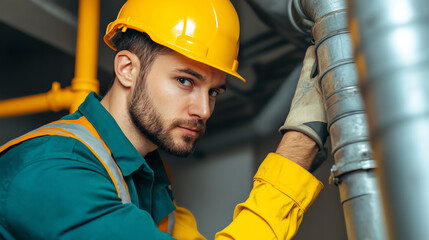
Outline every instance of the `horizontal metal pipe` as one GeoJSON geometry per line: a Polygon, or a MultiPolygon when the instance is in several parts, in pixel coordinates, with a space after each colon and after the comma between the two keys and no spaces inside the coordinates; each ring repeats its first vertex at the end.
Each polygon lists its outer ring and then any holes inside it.
{"type": "Polygon", "coordinates": [[[429,209],[427,205],[429,201],[429,176],[426,171],[429,167],[428,155],[429,143],[429,83],[428,79],[429,49],[427,42],[429,31],[427,24],[429,20],[429,2],[422,0],[399,0],[395,1],[381,0],[376,4],[369,0],[350,1],[351,15],[349,19],[359,74],[359,81],[368,111],[369,124],[372,143],[380,167],[379,173],[386,216],[388,221],[389,237],[393,239],[429,239],[429,209]]]}
{"type": "Polygon", "coordinates": [[[296,46],[304,48],[310,43],[310,30],[313,23],[306,18],[303,18],[303,14],[295,11],[300,8],[295,8],[293,4],[297,4],[295,0],[284,0],[280,1],[276,0],[246,0],[251,8],[254,10],[261,20],[283,37],[287,39],[296,46]]]}

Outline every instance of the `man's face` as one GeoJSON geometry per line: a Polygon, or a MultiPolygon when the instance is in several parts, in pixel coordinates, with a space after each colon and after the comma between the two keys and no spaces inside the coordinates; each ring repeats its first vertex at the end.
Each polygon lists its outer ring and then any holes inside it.
{"type": "Polygon", "coordinates": [[[129,106],[129,112],[132,120],[136,127],[152,142],[162,149],[172,154],[179,156],[188,156],[193,152],[197,139],[203,135],[205,131],[206,122],[213,112],[216,98],[216,96],[225,90],[225,74],[219,70],[201,63],[195,61],[173,51],[172,53],[164,54],[157,56],[152,65],[144,80],[140,79],[134,87],[132,97],[129,106]]]}

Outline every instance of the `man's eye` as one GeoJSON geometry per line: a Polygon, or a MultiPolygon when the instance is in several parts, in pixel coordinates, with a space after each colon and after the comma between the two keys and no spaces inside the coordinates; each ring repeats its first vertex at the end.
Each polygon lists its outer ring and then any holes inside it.
{"type": "Polygon", "coordinates": [[[215,97],[219,95],[221,93],[216,90],[212,89],[213,90],[209,90],[209,96],[215,97]]]}
{"type": "Polygon", "coordinates": [[[180,77],[176,79],[181,83],[179,84],[182,84],[184,86],[191,86],[192,84],[192,83],[189,79],[185,78],[182,78],[180,77]]]}

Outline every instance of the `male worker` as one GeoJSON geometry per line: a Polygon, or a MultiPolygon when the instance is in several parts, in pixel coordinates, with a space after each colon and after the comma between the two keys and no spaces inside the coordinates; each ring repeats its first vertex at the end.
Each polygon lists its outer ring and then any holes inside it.
{"type": "MultiPolygon", "coordinates": [[[[225,91],[226,73],[242,79],[237,72],[238,18],[230,0],[129,0],[123,7],[115,21],[109,25],[105,39],[106,43],[117,51],[114,61],[115,81],[104,99],[92,92],[76,112],[50,124],[46,125],[10,142],[1,148],[0,163],[0,236],[9,239],[205,239],[198,233],[192,213],[174,204],[165,166],[157,151],[158,147],[175,155],[186,156],[193,152],[196,140],[204,133],[206,122],[212,113],[217,95],[225,91]]],[[[276,152],[268,154],[254,178],[254,186],[247,201],[236,206],[233,223],[216,235],[216,239],[290,239],[296,232],[304,213],[314,200],[323,185],[308,172],[314,156],[324,143],[323,130],[324,115],[314,79],[310,78],[310,71],[315,59],[313,47],[307,51],[302,73],[289,116],[281,130],[285,132],[276,152]]]]}

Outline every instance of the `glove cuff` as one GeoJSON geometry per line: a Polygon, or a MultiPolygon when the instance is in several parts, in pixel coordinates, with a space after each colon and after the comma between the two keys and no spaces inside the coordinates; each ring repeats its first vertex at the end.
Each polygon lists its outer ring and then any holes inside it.
{"type": "Polygon", "coordinates": [[[286,124],[282,126],[279,130],[283,135],[287,130],[293,130],[298,131],[306,135],[311,138],[316,142],[319,147],[319,150],[322,150],[324,147],[324,145],[329,134],[327,130],[327,124],[323,122],[315,121],[314,122],[310,122],[301,124],[297,126],[295,125],[288,125],[286,124]]]}

